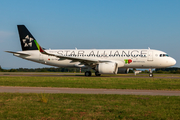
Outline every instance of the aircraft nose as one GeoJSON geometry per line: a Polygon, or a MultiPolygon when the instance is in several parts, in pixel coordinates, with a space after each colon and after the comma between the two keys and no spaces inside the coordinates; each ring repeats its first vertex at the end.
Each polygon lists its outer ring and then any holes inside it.
{"type": "Polygon", "coordinates": [[[172,57],[170,62],[172,66],[176,64],[176,60],[173,58],[172,57]]]}

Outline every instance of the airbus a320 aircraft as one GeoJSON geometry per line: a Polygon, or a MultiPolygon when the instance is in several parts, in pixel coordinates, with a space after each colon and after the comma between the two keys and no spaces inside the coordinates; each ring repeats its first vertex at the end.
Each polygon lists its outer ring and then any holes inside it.
{"type": "Polygon", "coordinates": [[[17,25],[22,49],[22,51],[13,52],[11,51],[5,51],[11,53],[16,56],[24,59],[36,62],[47,65],[59,67],[70,67],[87,68],[87,71],[85,72],[85,76],[92,76],[90,71],[92,68],[95,72],[95,76],[99,76],[102,74],[110,74],[127,73],[130,67],[131,68],[141,68],[145,69],[146,68],[150,69],[150,73],[149,76],[151,77],[153,76],[152,69],[155,68],[161,68],[168,67],[172,66],[176,64],[176,60],[171,57],[168,56],[165,52],[157,50],[149,49],[65,49],[47,50],[43,48],[38,44],[36,40],[24,25],[17,25]]]}

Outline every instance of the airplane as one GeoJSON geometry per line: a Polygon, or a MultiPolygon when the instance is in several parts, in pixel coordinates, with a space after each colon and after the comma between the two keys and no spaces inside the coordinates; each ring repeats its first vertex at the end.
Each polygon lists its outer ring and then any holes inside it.
{"type": "Polygon", "coordinates": [[[164,52],[159,50],[149,49],[151,48],[145,49],[80,49],[74,48],[76,49],[54,49],[54,50],[42,48],[26,27],[25,25],[17,25],[21,44],[22,50],[23,51],[12,52],[14,51],[4,51],[10,53],[11,53],[15,56],[24,59],[43,64],[52,66],[61,67],[69,67],[82,68],[86,68],[85,76],[91,76],[92,74],[90,70],[94,70],[96,76],[100,76],[102,74],[111,74],[128,73],[129,69],[129,68],[150,69],[149,77],[153,77],[153,74],[152,69],[157,68],[163,68],[172,66],[176,64],[176,60],[164,52]]]}

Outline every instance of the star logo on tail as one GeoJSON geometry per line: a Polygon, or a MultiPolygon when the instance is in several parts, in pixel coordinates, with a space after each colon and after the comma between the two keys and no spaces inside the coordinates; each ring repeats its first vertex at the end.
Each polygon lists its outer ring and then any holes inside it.
{"type": "Polygon", "coordinates": [[[24,47],[32,47],[32,42],[34,39],[30,37],[29,36],[28,34],[25,38],[24,40],[23,38],[24,47]]]}

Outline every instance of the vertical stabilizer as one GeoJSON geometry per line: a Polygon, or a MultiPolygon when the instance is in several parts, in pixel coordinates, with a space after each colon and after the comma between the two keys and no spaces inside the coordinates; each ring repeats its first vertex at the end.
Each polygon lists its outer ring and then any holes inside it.
{"type": "Polygon", "coordinates": [[[34,41],[35,39],[29,31],[24,25],[17,25],[20,39],[21,45],[23,51],[28,50],[38,50],[38,49],[34,41]]]}

